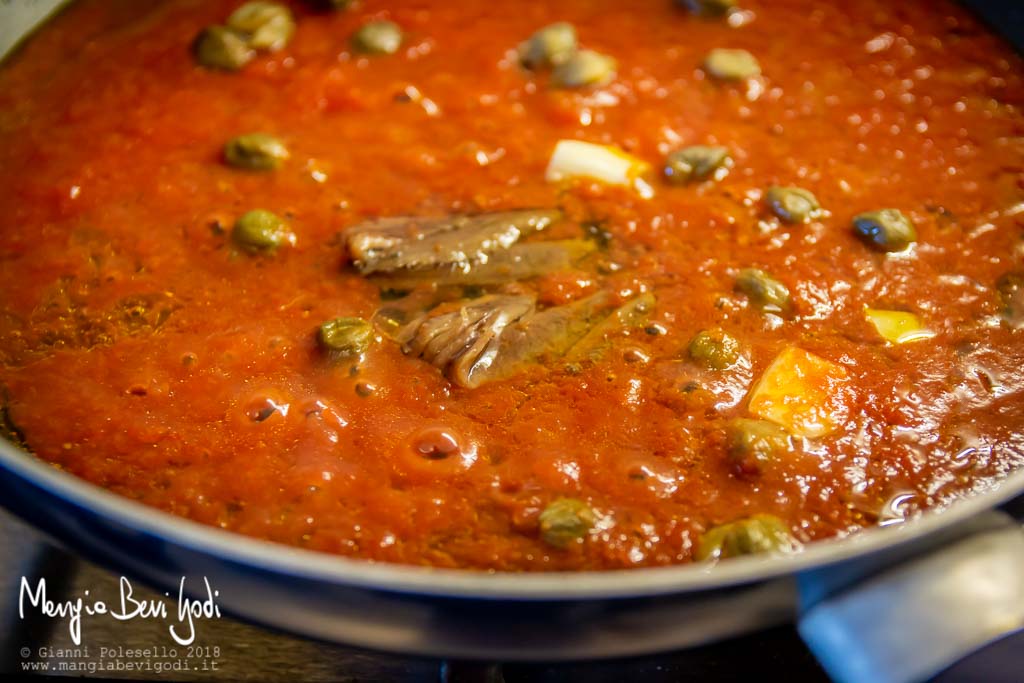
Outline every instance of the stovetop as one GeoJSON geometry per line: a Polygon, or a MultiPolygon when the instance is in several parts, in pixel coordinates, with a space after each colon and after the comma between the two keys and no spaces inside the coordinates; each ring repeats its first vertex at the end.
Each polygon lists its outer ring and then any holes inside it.
{"type": "MultiPolygon", "coordinates": [[[[13,674],[37,679],[71,676],[84,678],[177,681],[390,681],[470,683],[499,683],[585,681],[596,683],[642,680],[646,683],[699,681],[705,683],[755,679],[785,671],[788,682],[828,681],[792,627],[784,627],[701,648],[642,658],[571,663],[488,663],[454,662],[401,656],[315,642],[238,621],[227,616],[201,621],[191,646],[179,646],[169,635],[166,620],[141,617],[120,621],[107,615],[81,616],[79,646],[73,642],[69,618],[42,616],[30,600],[38,597],[39,579],[45,578],[46,598],[57,604],[84,596],[86,606],[99,598],[122,615],[135,609],[116,609],[122,593],[121,577],[63,550],[6,513],[0,512],[0,678],[13,674]],[[24,597],[24,619],[19,613],[19,601],[24,597]]],[[[162,602],[173,615],[177,601],[130,581],[131,600],[162,602]]]]}

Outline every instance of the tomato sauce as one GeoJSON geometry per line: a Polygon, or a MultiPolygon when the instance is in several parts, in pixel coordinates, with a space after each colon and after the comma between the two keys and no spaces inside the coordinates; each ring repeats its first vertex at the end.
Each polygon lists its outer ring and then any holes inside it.
{"type": "Polygon", "coordinates": [[[370,0],[336,13],[292,3],[298,29],[283,51],[261,53],[237,73],[202,68],[190,52],[197,33],[231,14],[236,0],[80,0],[45,27],[0,69],[0,377],[7,420],[37,457],[118,494],[205,524],[294,546],[378,561],[499,570],[605,569],[691,562],[706,529],[754,514],[777,515],[801,544],[892,521],[988,488],[1024,462],[1024,335],[997,283],[1024,268],[1024,64],[1005,44],[952,2],[749,0],[726,19],[698,18],[668,0],[564,0],[557,2],[370,0]],[[380,289],[350,265],[340,234],[378,216],[469,214],[525,207],[560,208],[566,216],[550,236],[578,238],[583,224],[598,224],[608,240],[595,261],[518,284],[545,308],[606,292],[620,302],[648,291],[657,297],[647,325],[617,336],[601,358],[583,363],[539,362],[508,378],[465,389],[381,333],[358,363],[332,363],[317,345],[317,326],[341,315],[369,319],[384,305],[380,289]],[[726,425],[748,415],[749,395],[772,361],[793,347],[827,362],[831,431],[797,438],[798,448],[749,472],[730,462],[726,425]],[[609,83],[585,89],[555,89],[547,72],[521,68],[516,46],[554,20],[572,23],[582,45],[617,59],[617,75],[609,83]],[[611,145],[651,164],[653,197],[597,182],[550,183],[544,173],[558,139],[611,145]],[[657,173],[670,151],[691,143],[728,147],[734,166],[719,180],[673,186],[657,173]],[[879,253],[856,238],[850,223],[858,213],[896,207],[914,222],[919,240],[904,254],[879,253]],[[252,255],[232,246],[231,224],[255,207],[284,217],[296,243],[271,255],[252,255]],[[272,173],[241,172],[224,164],[221,151],[228,138],[258,130],[285,141],[291,157],[272,173]],[[587,503],[597,519],[584,537],[558,548],[538,533],[544,507],[565,496],[587,503]],[[734,288],[736,273],[745,267],[769,271],[792,292],[789,315],[766,315],[734,288]],[[784,224],[766,208],[763,192],[774,184],[813,191],[826,213],[805,225],[784,224]],[[738,340],[744,362],[722,370],[699,369],[686,354],[691,337],[713,327],[738,340]],[[722,47],[746,49],[758,59],[763,75],[743,83],[715,83],[701,66],[705,54],[722,47]],[[914,312],[933,336],[903,344],[886,343],[864,315],[866,307],[914,312]],[[348,37],[369,19],[390,19],[405,38],[398,54],[366,56],[353,52],[348,37]]]}

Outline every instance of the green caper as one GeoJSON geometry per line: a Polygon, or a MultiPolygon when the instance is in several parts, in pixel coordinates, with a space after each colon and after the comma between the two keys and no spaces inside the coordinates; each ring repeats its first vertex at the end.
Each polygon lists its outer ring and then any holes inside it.
{"type": "Polygon", "coordinates": [[[562,88],[575,88],[604,85],[614,78],[617,66],[616,59],[591,50],[582,50],[573,54],[564,61],[558,64],[552,73],[551,81],[554,86],[562,88]]]}
{"type": "Polygon", "coordinates": [[[917,240],[916,230],[912,222],[900,211],[896,209],[884,209],[876,211],[863,213],[853,218],[853,225],[855,233],[864,243],[877,250],[887,252],[896,252],[904,250],[917,240]]]}
{"type": "Polygon", "coordinates": [[[688,348],[689,356],[698,363],[712,370],[723,370],[735,364],[740,359],[740,344],[735,338],[720,330],[705,330],[700,332],[691,339],[688,348]]]}
{"type": "Polygon", "coordinates": [[[579,500],[570,498],[559,498],[547,506],[540,515],[540,533],[543,540],[550,545],[559,548],[564,548],[578,539],[585,537],[590,530],[596,523],[597,517],[594,511],[586,504],[579,500]]]}
{"type": "Polygon", "coordinates": [[[368,54],[395,54],[401,46],[403,38],[402,32],[399,26],[392,21],[380,20],[366,23],[352,36],[352,44],[357,51],[368,54]]]}
{"type": "Polygon", "coordinates": [[[716,560],[760,553],[777,552],[792,552],[797,548],[798,544],[783,521],[775,516],[766,514],[755,514],[750,517],[714,527],[702,535],[695,558],[700,561],[711,559],[716,560]]]}
{"type": "Polygon", "coordinates": [[[742,418],[736,418],[730,422],[726,429],[727,437],[728,458],[738,475],[758,475],[765,465],[778,460],[780,456],[791,450],[791,437],[782,427],[766,420],[742,418]]]}
{"type": "Polygon", "coordinates": [[[681,184],[713,178],[719,180],[727,174],[732,162],[729,152],[726,148],[722,147],[695,145],[676,150],[667,157],[664,173],[667,180],[674,184],[681,184]]]}
{"type": "Polygon", "coordinates": [[[252,252],[271,252],[285,244],[294,243],[294,235],[283,220],[271,212],[260,209],[247,212],[236,221],[232,234],[232,239],[239,247],[252,252]]]}
{"type": "Polygon", "coordinates": [[[807,223],[818,218],[822,214],[819,202],[811,192],[797,187],[783,187],[773,186],[766,191],[766,201],[774,214],[787,223],[807,223]]]}
{"type": "Polygon", "coordinates": [[[577,41],[575,28],[567,22],[559,22],[544,27],[535,32],[529,39],[520,46],[520,57],[524,66],[533,69],[552,66],[564,62],[576,51],[577,41]]]}
{"type": "Polygon", "coordinates": [[[194,45],[194,51],[195,57],[199,64],[207,67],[233,71],[241,68],[254,58],[255,53],[249,45],[245,36],[229,28],[222,26],[210,26],[203,30],[198,37],[194,45]]]}
{"type": "Polygon", "coordinates": [[[703,66],[705,71],[713,78],[725,81],[742,81],[758,76],[762,71],[756,58],[747,50],[715,48],[705,58],[703,66]]]}
{"type": "Polygon", "coordinates": [[[318,339],[320,346],[334,358],[339,359],[360,355],[366,351],[373,339],[373,327],[368,321],[357,317],[341,317],[322,323],[318,330],[318,339]]]}
{"type": "Polygon", "coordinates": [[[277,139],[269,135],[260,133],[252,133],[233,138],[224,146],[224,156],[227,163],[234,167],[252,170],[273,170],[289,157],[289,153],[284,144],[277,139]]]}
{"type": "Polygon", "coordinates": [[[290,40],[295,30],[295,22],[291,11],[283,5],[273,2],[247,2],[234,11],[227,20],[228,27],[246,36],[249,46],[254,49],[276,51],[284,47],[290,40]]]}
{"type": "Polygon", "coordinates": [[[1002,305],[1002,316],[1009,326],[1015,329],[1024,328],[1024,273],[1018,272],[1009,272],[1000,277],[996,284],[997,291],[1002,305]]]}
{"type": "Polygon", "coordinates": [[[748,268],[740,271],[736,277],[735,284],[736,289],[747,296],[753,304],[764,311],[773,312],[784,312],[790,307],[790,292],[784,284],[776,280],[762,270],[754,268],[748,268]]]}
{"type": "Polygon", "coordinates": [[[724,15],[736,6],[735,0],[676,0],[677,4],[689,10],[690,12],[699,16],[709,17],[720,16],[724,15]]]}

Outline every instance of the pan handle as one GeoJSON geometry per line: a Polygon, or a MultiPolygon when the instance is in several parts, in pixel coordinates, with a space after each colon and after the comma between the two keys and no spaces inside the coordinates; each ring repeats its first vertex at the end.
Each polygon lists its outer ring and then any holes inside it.
{"type": "Polygon", "coordinates": [[[951,530],[911,557],[884,555],[811,572],[799,577],[802,606],[798,627],[801,635],[832,679],[838,683],[902,683],[980,681],[1020,681],[1024,663],[1024,531],[1018,522],[1002,512],[987,512],[951,530]]]}

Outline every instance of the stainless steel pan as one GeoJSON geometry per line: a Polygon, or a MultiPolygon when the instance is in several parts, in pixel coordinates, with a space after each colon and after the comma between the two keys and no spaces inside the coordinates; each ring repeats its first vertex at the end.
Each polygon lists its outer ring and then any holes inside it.
{"type": "MultiPolygon", "coordinates": [[[[1024,626],[1024,537],[1017,522],[991,509],[1024,492],[1024,471],[1012,475],[993,490],[897,526],[868,530],[843,540],[820,542],[793,557],[754,557],[732,560],[714,568],[696,565],[667,568],[561,574],[497,574],[373,564],[261,542],[200,525],[131,502],[54,469],[0,439],[0,504],[79,554],[166,591],[176,590],[181,577],[209,577],[219,592],[220,607],[238,616],[306,636],[385,650],[442,657],[545,660],[625,656],[693,646],[797,618],[804,637],[837,681],[922,681],[985,644],[1024,626]]],[[[63,3],[58,0],[0,0],[0,58],[63,3]]],[[[981,3],[979,9],[1007,17],[1002,27],[1024,33],[1019,3],[981,3]]]]}

